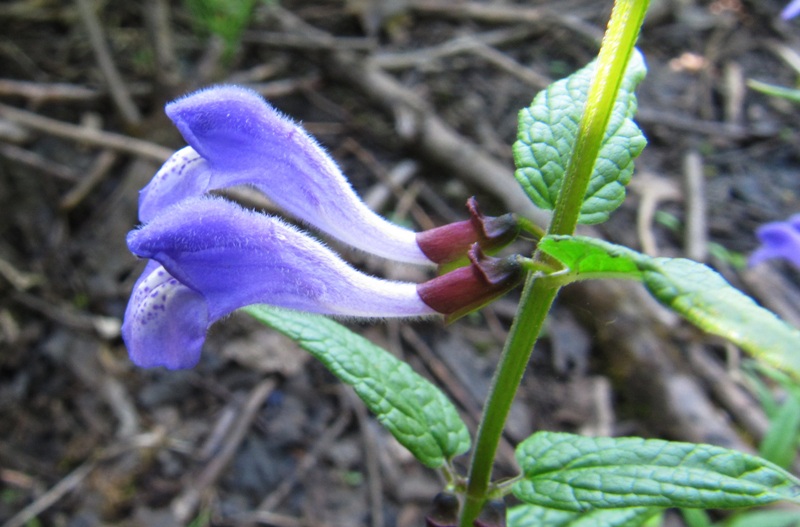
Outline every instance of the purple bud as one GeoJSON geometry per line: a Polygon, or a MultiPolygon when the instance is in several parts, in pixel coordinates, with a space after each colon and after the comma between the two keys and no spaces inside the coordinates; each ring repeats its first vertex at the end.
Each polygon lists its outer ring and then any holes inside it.
{"type": "Polygon", "coordinates": [[[450,492],[441,492],[434,497],[431,511],[426,517],[426,527],[457,527],[460,504],[458,497],[450,492]]]}

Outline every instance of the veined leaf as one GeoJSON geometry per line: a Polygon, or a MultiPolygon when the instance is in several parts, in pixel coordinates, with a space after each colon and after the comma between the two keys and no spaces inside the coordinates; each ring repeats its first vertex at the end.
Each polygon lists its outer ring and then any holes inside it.
{"type": "Polygon", "coordinates": [[[754,456],[716,446],[635,438],[593,438],[564,433],[538,432],[518,445],[516,456],[525,478],[514,485],[512,491],[517,498],[529,504],[575,512],[628,507],[670,507],[725,508],[757,506],[782,500],[800,501],[800,480],[773,464],[754,456]]]}
{"type": "Polygon", "coordinates": [[[539,243],[538,248],[562,262],[568,269],[563,280],[570,281],[602,277],[610,277],[640,279],[655,298],[703,330],[730,340],[763,362],[781,370],[796,379],[800,379],[800,331],[790,326],[732,286],[720,275],[705,265],[687,259],[653,258],[624,247],[593,238],[578,236],[546,236],[539,243]]]}
{"type": "Polygon", "coordinates": [[[784,468],[788,468],[797,456],[798,437],[800,433],[800,402],[794,393],[790,393],[772,420],[759,449],[759,454],[763,457],[784,468]]]}
{"type": "Polygon", "coordinates": [[[757,358],[795,377],[800,380],[800,331],[788,325],[772,313],[755,303],[752,299],[733,287],[720,275],[705,265],[686,259],[655,258],[644,261],[641,267],[645,286],[654,297],[705,331],[728,339],[757,358]]]}
{"type": "Polygon", "coordinates": [[[574,275],[574,280],[579,280],[606,277],[637,279],[641,280],[642,274],[639,268],[639,262],[644,255],[623,246],[617,245],[594,238],[578,236],[554,236],[550,235],[542,238],[536,247],[558,260],[567,267],[570,275],[574,275]]]}
{"type": "Polygon", "coordinates": [[[755,511],[750,511],[739,514],[730,519],[725,521],[721,526],[726,527],[800,527],[800,515],[797,510],[759,510],[755,511]]]}
{"type": "MultiPolygon", "coordinates": [[[[513,146],[516,169],[515,176],[530,198],[538,207],[550,210],[554,208],[577,137],[578,128],[595,68],[595,61],[568,77],[553,84],[535,96],[531,106],[520,111],[517,140],[513,146]]],[[[647,72],[642,55],[635,51],[627,68],[593,172],[580,213],[579,222],[586,224],[602,223],[625,199],[625,188],[633,172],[633,161],[642,151],[647,141],[633,119],[637,106],[634,91],[647,72]]]]}
{"type": "Polygon", "coordinates": [[[263,305],[254,305],[242,309],[264,324],[289,337],[319,360],[343,382],[351,386],[383,425],[427,467],[438,468],[454,457],[467,451],[470,445],[469,434],[456,409],[440,390],[390,353],[338,323],[323,316],[281,309],[263,305]]]}
{"type": "Polygon", "coordinates": [[[639,527],[647,520],[659,512],[659,508],[637,507],[618,509],[599,509],[584,513],[559,510],[526,504],[510,508],[507,514],[508,527],[639,527]]]}

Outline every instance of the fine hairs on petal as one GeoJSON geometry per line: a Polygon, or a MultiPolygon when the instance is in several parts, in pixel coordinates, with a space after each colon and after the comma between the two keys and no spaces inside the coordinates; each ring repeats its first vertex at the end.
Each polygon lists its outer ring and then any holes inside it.
{"type": "Polygon", "coordinates": [[[276,218],[252,211],[218,197],[189,198],[166,209],[152,221],[128,234],[128,246],[134,254],[151,260],[135,287],[125,316],[123,335],[133,361],[142,367],[164,366],[171,369],[191,367],[199,358],[206,332],[211,324],[239,308],[258,303],[352,319],[400,317],[418,318],[437,314],[419,297],[416,284],[391,281],[369,276],[354,269],[326,247],[300,230],[276,218]]]}
{"type": "Polygon", "coordinates": [[[175,192],[163,200],[154,195],[147,198],[166,204],[201,195],[207,191],[243,184],[251,185],[262,192],[289,214],[354,247],[393,260],[428,265],[433,265],[417,245],[414,232],[394,224],[370,210],[360,199],[331,157],[298,125],[272,107],[257,92],[237,86],[218,86],[199,91],[169,103],[165,110],[191,147],[208,163],[210,178],[206,188],[193,187],[186,193],[175,192]]]}
{"type": "Polygon", "coordinates": [[[126,311],[122,328],[122,335],[134,364],[141,367],[163,366],[169,369],[181,369],[193,367],[198,361],[209,323],[207,305],[203,296],[180,283],[156,262],[150,261],[135,285],[126,311]]]}
{"type": "Polygon", "coordinates": [[[131,250],[140,257],[155,259],[183,284],[203,294],[209,303],[209,316],[214,319],[246,305],[264,303],[311,312],[358,317],[404,317],[424,315],[432,312],[416,293],[416,284],[389,281],[370,276],[355,270],[319,242],[301,231],[276,218],[245,210],[239,206],[220,198],[207,197],[186,200],[168,209],[152,222],[129,234],[128,243],[131,250]]]}

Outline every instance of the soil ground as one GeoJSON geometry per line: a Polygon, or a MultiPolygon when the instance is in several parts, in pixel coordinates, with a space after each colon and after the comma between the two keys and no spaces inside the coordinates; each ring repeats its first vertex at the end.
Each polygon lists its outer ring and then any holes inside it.
{"type": "MultiPolygon", "coordinates": [[[[348,389],[289,342],[238,314],[213,327],[200,366],[182,373],[134,368],[118,333],[130,290],[142,267],[125,247],[125,234],[137,224],[137,193],[182,139],[161,111],[165,102],[199,87],[227,81],[251,86],[307,128],[332,153],[359,192],[382,214],[419,229],[465,218],[465,199],[475,194],[487,213],[530,212],[514,197],[510,146],[516,135],[516,115],[542,87],[586,64],[594,55],[612,3],[587,0],[452,2],[382,0],[256,2],[238,40],[211,35],[187,2],[163,0],[117,1],[11,0],[0,4],[0,355],[0,520],[4,526],[35,525],[79,527],[148,525],[419,526],[441,484],[436,474],[422,467],[383,430],[348,389]],[[478,165],[466,154],[477,154],[492,165],[478,165]]],[[[739,264],[756,245],[754,229],[763,222],[784,219],[800,210],[798,107],[747,88],[748,79],[792,87],[800,69],[800,28],[777,17],[783,3],[776,0],[654,0],[640,43],[650,71],[639,92],[639,122],[648,139],[625,205],[596,231],[607,239],[662,256],[688,255],[711,264],[731,281],[797,325],[800,316],[797,271],[779,263],[748,270],[739,264]]],[[[540,429],[711,442],[753,451],[769,422],[746,381],[746,361],[733,349],[688,328],[627,288],[585,285],[565,290],[535,351],[506,434],[496,473],[512,474],[511,445],[540,429]]],[[[514,309],[513,295],[447,328],[438,321],[357,325],[359,332],[403,357],[445,389],[473,428],[514,309]]],[[[394,267],[337,246],[353,263],[374,274],[417,281],[427,278],[420,270],[394,267]]],[[[274,210],[258,196],[242,191],[234,196],[250,205],[274,210]]]]}

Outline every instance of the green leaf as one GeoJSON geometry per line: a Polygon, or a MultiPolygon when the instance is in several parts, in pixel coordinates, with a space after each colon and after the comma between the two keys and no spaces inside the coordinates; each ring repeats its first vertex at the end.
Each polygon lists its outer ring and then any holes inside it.
{"type": "MultiPolygon", "coordinates": [[[[577,137],[578,126],[595,69],[594,61],[569,77],[553,84],[535,96],[531,106],[520,111],[517,140],[512,147],[517,169],[514,175],[529,197],[538,207],[550,210],[554,208],[577,137]]],[[[642,55],[636,50],[630,60],[593,172],[578,222],[586,224],[602,223],[625,199],[625,188],[633,172],[633,161],[643,149],[647,141],[633,119],[637,106],[634,90],[647,73],[642,55]]]]}
{"type": "Polygon", "coordinates": [[[469,434],[456,409],[440,390],[390,353],[338,323],[323,316],[281,309],[264,305],[254,305],[242,309],[264,324],[289,337],[320,361],[343,382],[351,386],[383,425],[426,466],[437,469],[454,457],[467,451],[470,445],[469,434]]]}
{"type": "Polygon", "coordinates": [[[644,255],[622,246],[609,243],[595,238],[576,236],[557,236],[549,235],[542,238],[537,246],[538,249],[555,258],[566,266],[570,275],[576,280],[605,277],[637,279],[642,280],[642,275],[638,263],[644,255]]]}
{"type": "Polygon", "coordinates": [[[800,90],[795,88],[789,88],[773,85],[755,80],[747,80],[747,86],[764,94],[785,99],[795,103],[800,103],[800,90]]]}
{"type": "Polygon", "coordinates": [[[800,515],[797,510],[765,510],[761,511],[754,511],[736,515],[722,524],[726,527],[800,527],[800,515]]]}
{"type": "Polygon", "coordinates": [[[688,508],[682,508],[680,511],[684,521],[687,527],[712,527],[712,522],[708,513],[704,509],[688,508]]]}
{"type": "Polygon", "coordinates": [[[604,277],[641,279],[650,293],[661,302],[707,332],[726,338],[760,360],[792,376],[796,380],[800,379],[800,331],[790,326],[733,287],[720,275],[705,265],[687,259],[653,258],[624,247],[593,238],[578,236],[546,236],[540,241],[538,248],[562,262],[569,269],[566,273],[552,278],[563,282],[604,277]]]}
{"type": "Polygon", "coordinates": [[[645,521],[660,511],[656,508],[638,507],[620,509],[595,510],[587,513],[566,511],[547,508],[534,505],[520,505],[509,509],[507,515],[508,527],[640,527],[645,521]]]}
{"type": "Polygon", "coordinates": [[[643,273],[644,284],[654,297],[705,331],[728,339],[757,358],[795,377],[800,380],[800,331],[788,325],[772,313],[756,304],[753,300],[733,287],[719,274],[702,264],[686,259],[655,258],[641,260],[640,268],[643,273]]]}
{"type": "Polygon", "coordinates": [[[766,459],[784,468],[789,468],[797,454],[798,434],[800,430],[800,400],[791,392],[771,422],[768,430],[759,448],[759,454],[766,459]]]}
{"type": "Polygon", "coordinates": [[[593,438],[564,433],[538,432],[517,446],[516,456],[525,478],[512,487],[515,496],[526,503],[574,512],[629,507],[653,507],[728,508],[756,506],[782,500],[790,500],[800,503],[800,480],[773,464],[754,456],[714,446],[636,438],[593,438]]]}

